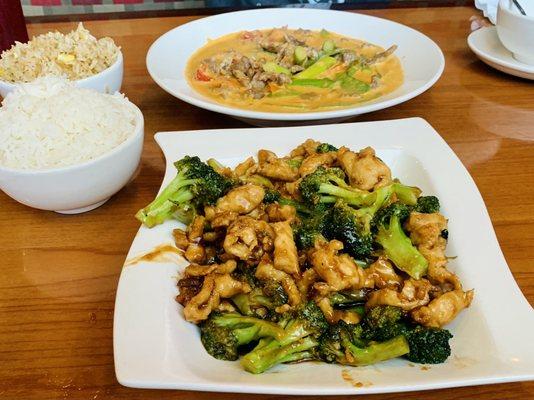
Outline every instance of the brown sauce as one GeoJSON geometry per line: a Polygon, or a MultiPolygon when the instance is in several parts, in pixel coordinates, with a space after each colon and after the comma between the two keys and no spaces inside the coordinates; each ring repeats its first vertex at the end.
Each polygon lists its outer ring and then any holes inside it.
{"type": "Polygon", "coordinates": [[[342,369],[341,374],[343,380],[344,380],[353,386],[357,388],[368,387],[372,386],[372,382],[362,382],[358,380],[353,376],[352,375],[349,370],[345,369],[342,369]]]}
{"type": "Polygon", "coordinates": [[[130,266],[136,264],[140,262],[154,262],[158,263],[169,262],[176,262],[176,255],[183,256],[183,251],[170,244],[163,244],[157,246],[153,249],[146,253],[138,256],[133,257],[125,262],[124,266],[130,266]]]}

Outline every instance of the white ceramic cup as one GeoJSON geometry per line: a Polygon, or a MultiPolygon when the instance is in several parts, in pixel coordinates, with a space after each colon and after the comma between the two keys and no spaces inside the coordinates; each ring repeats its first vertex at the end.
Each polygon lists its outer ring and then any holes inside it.
{"type": "MultiPolygon", "coordinates": [[[[82,79],[74,81],[74,82],[78,87],[95,90],[102,93],[114,93],[120,90],[122,85],[124,64],[122,52],[119,51],[116,61],[106,69],[95,75],[82,79]]],[[[0,80],[0,95],[5,98],[8,93],[13,91],[17,86],[16,84],[9,82],[0,80]]]]}
{"type": "MultiPolygon", "coordinates": [[[[522,15],[513,4],[512,0],[500,0],[498,7],[497,20],[496,24],[498,36],[504,47],[510,51],[515,59],[525,64],[534,65],[534,15],[522,15]]],[[[523,0],[523,3],[534,2],[534,0],[523,0]]]]}
{"type": "Polygon", "coordinates": [[[0,189],[17,201],[30,207],[69,214],[79,213],[91,210],[100,206],[129,182],[134,175],[139,164],[143,145],[144,131],[144,120],[141,111],[135,106],[137,117],[135,132],[125,141],[110,151],[92,160],[79,164],[54,169],[30,171],[13,169],[0,166],[0,189]]]}

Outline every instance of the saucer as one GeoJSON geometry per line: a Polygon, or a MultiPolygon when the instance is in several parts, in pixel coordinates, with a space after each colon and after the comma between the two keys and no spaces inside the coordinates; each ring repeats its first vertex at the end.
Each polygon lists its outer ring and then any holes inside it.
{"type": "Polygon", "coordinates": [[[498,37],[496,27],[492,26],[482,28],[475,31],[470,34],[467,41],[470,48],[477,56],[481,60],[492,67],[505,73],[527,79],[534,80],[534,66],[523,63],[518,61],[513,57],[511,52],[502,45],[498,37]]]}

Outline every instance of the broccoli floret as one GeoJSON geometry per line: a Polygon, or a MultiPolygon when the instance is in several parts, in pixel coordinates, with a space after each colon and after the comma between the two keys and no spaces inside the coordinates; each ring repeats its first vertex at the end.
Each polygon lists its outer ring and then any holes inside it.
{"type": "Polygon", "coordinates": [[[266,190],[265,193],[263,200],[263,202],[266,204],[270,204],[279,201],[282,197],[280,193],[276,190],[272,189],[268,190],[266,190]]]}
{"type": "Polygon", "coordinates": [[[273,305],[271,301],[263,292],[260,288],[254,288],[248,293],[240,293],[231,297],[232,301],[242,315],[258,317],[263,319],[269,312],[273,305]]]}
{"type": "Polygon", "coordinates": [[[360,324],[351,325],[341,321],[331,327],[320,339],[320,344],[318,352],[323,360],[329,363],[338,363],[343,365],[360,366],[373,364],[382,361],[402,356],[408,353],[409,349],[407,340],[402,334],[391,339],[381,342],[370,342],[362,339],[364,329],[360,324]]]}
{"type": "Polygon", "coordinates": [[[323,237],[326,228],[330,223],[330,207],[325,204],[319,204],[312,208],[307,215],[302,215],[301,220],[299,224],[294,225],[294,237],[297,248],[301,250],[313,247],[316,240],[323,237]]]}
{"type": "Polygon", "coordinates": [[[276,338],[274,337],[262,339],[256,347],[249,353],[244,356],[241,360],[243,367],[249,372],[257,374],[265,371],[280,363],[300,361],[315,358],[316,349],[319,344],[319,337],[328,329],[328,324],[322,312],[314,302],[311,301],[300,306],[297,310],[289,312],[281,317],[279,324],[283,327],[284,332],[283,336],[276,338]]]}
{"type": "Polygon", "coordinates": [[[190,216],[189,212],[184,213],[184,209],[188,208],[192,208],[196,209],[207,204],[212,204],[220,197],[226,193],[232,185],[231,181],[219,174],[211,167],[204,163],[197,157],[186,156],[182,159],[174,163],[177,170],[177,175],[151,203],[136,213],[136,217],[149,228],[162,223],[166,220],[174,218],[186,223],[190,216]]]}
{"type": "Polygon", "coordinates": [[[317,146],[316,151],[318,153],[325,153],[329,152],[338,151],[338,149],[334,146],[328,143],[321,143],[321,144],[317,146]]]}
{"type": "Polygon", "coordinates": [[[240,281],[245,282],[253,289],[247,293],[240,293],[230,298],[241,314],[249,316],[255,316],[263,319],[275,312],[275,308],[287,303],[288,299],[287,295],[281,284],[273,280],[258,280],[255,276],[256,269],[243,263],[238,263],[236,270],[231,274],[234,278],[240,281]]]}
{"type": "Polygon", "coordinates": [[[189,225],[193,220],[197,214],[197,209],[192,203],[187,202],[185,203],[177,204],[174,212],[172,217],[185,224],[189,225]]]}
{"type": "Polygon", "coordinates": [[[298,169],[302,163],[302,159],[294,158],[296,159],[289,159],[286,161],[287,163],[291,168],[298,169]]]}
{"type": "Polygon", "coordinates": [[[427,364],[436,364],[445,362],[451,353],[449,341],[452,337],[452,335],[447,329],[432,328],[420,326],[417,326],[406,334],[409,346],[409,353],[404,357],[413,362],[427,364]]]}
{"type": "Polygon", "coordinates": [[[246,282],[251,288],[257,288],[260,284],[259,280],[255,276],[256,268],[252,267],[241,261],[236,264],[237,265],[236,269],[232,272],[232,276],[236,279],[242,282],[246,282]]]}
{"type": "Polygon", "coordinates": [[[406,337],[409,347],[409,353],[404,356],[409,360],[418,363],[435,364],[444,362],[449,356],[451,352],[449,341],[452,336],[449,331],[443,329],[426,327],[414,324],[408,320],[406,314],[401,308],[390,306],[377,306],[368,310],[361,323],[362,329],[362,333],[361,337],[367,340],[382,342],[403,335],[406,337]]]}
{"type": "Polygon", "coordinates": [[[268,297],[272,305],[271,308],[282,306],[288,302],[288,296],[283,287],[279,282],[272,280],[267,280],[262,282],[262,290],[264,295],[268,297]]]}
{"type": "Polygon", "coordinates": [[[213,168],[213,170],[220,174],[224,174],[223,173],[228,167],[225,166],[215,159],[213,158],[209,158],[211,159],[206,160],[206,164],[211,167],[213,168]]]}
{"type": "Polygon", "coordinates": [[[377,232],[379,227],[384,225],[388,225],[392,215],[395,215],[399,220],[401,224],[410,216],[411,208],[399,202],[397,202],[389,205],[378,210],[373,219],[371,223],[371,227],[375,233],[377,232]]]}
{"type": "Polygon", "coordinates": [[[288,297],[283,287],[280,283],[273,280],[266,280],[259,282],[255,281],[257,286],[250,285],[254,288],[248,293],[241,293],[233,296],[231,299],[241,314],[249,316],[253,316],[265,319],[273,319],[276,315],[276,308],[287,303],[288,297]]]}
{"type": "Polygon", "coordinates": [[[415,279],[419,279],[426,274],[428,266],[428,262],[412,243],[409,237],[407,237],[402,227],[402,220],[406,218],[409,214],[409,209],[403,204],[397,202],[388,206],[377,215],[374,221],[377,232],[375,237],[375,241],[382,246],[387,257],[400,269],[415,279]]]}
{"type": "Polygon", "coordinates": [[[356,258],[364,258],[369,256],[372,250],[373,238],[370,230],[362,217],[360,210],[356,210],[342,202],[338,202],[332,209],[330,218],[324,229],[325,237],[330,240],[334,239],[339,240],[344,243],[344,250],[352,256],[356,258]]]}
{"type": "Polygon", "coordinates": [[[422,196],[417,199],[417,203],[413,210],[420,213],[435,213],[439,212],[440,208],[440,203],[438,198],[434,196],[422,196]]]}
{"type": "Polygon", "coordinates": [[[244,316],[234,313],[223,313],[213,312],[206,321],[200,325],[201,341],[207,352],[215,358],[223,360],[235,360],[239,357],[238,348],[241,346],[266,337],[281,338],[284,334],[284,330],[278,325],[274,323],[256,318],[244,316]]]}
{"type": "Polygon", "coordinates": [[[309,204],[328,203],[334,203],[338,200],[342,200],[349,205],[359,207],[371,207],[376,210],[388,199],[394,194],[403,203],[410,205],[415,205],[421,192],[419,188],[407,186],[397,182],[370,192],[353,187],[349,185],[345,182],[345,174],[340,168],[327,168],[320,166],[312,173],[304,177],[299,184],[299,191],[304,201],[309,204]]]}
{"type": "Polygon", "coordinates": [[[338,199],[342,199],[346,202],[353,205],[361,205],[369,194],[369,192],[350,187],[345,181],[345,174],[340,168],[327,168],[320,166],[312,173],[304,177],[299,184],[299,190],[302,197],[305,202],[312,205],[320,203],[335,203],[338,199]]]}
{"type": "Polygon", "coordinates": [[[407,326],[405,322],[405,314],[401,308],[387,305],[382,305],[373,307],[367,311],[361,322],[363,330],[362,337],[368,340],[378,341],[380,342],[388,340],[403,334],[408,330],[407,326]]]}
{"type": "Polygon", "coordinates": [[[263,176],[255,174],[251,175],[246,175],[239,177],[239,181],[243,182],[244,183],[250,183],[261,186],[268,189],[272,189],[275,187],[274,186],[271,181],[267,178],[263,176]]]}
{"type": "Polygon", "coordinates": [[[335,362],[346,365],[366,365],[387,359],[402,356],[413,362],[430,364],[443,363],[451,353],[449,341],[452,336],[449,331],[444,329],[423,327],[409,322],[403,310],[397,307],[389,306],[377,306],[368,310],[361,322],[356,325],[347,324],[342,321],[332,327],[320,338],[319,354],[324,361],[331,363],[335,362]]]}
{"type": "Polygon", "coordinates": [[[345,354],[350,354],[342,361],[338,360],[338,363],[355,366],[362,366],[374,364],[383,361],[399,357],[404,355],[409,351],[409,347],[406,338],[401,335],[383,342],[374,342],[370,343],[365,347],[360,347],[346,340],[344,342],[345,354]]]}
{"type": "Polygon", "coordinates": [[[295,208],[298,213],[302,215],[307,215],[311,213],[311,210],[306,206],[292,199],[286,198],[281,195],[277,190],[271,189],[267,189],[263,199],[263,203],[268,204],[275,203],[275,202],[281,205],[289,205],[295,208]]]}
{"type": "Polygon", "coordinates": [[[341,320],[338,324],[330,326],[328,330],[320,337],[319,343],[319,347],[318,352],[322,360],[328,363],[335,363],[339,360],[343,360],[344,356],[344,349],[342,345],[342,340],[341,338],[344,327],[344,324],[341,320]]]}
{"type": "MultiPolygon", "coordinates": [[[[345,250],[352,256],[356,258],[364,258],[369,256],[372,250],[373,245],[372,228],[376,223],[377,214],[380,215],[380,209],[389,202],[393,195],[396,194],[398,199],[402,199],[407,203],[416,203],[419,189],[403,185],[399,183],[393,183],[393,184],[380,188],[364,196],[364,201],[365,205],[359,209],[355,209],[345,202],[338,201],[334,207],[332,213],[331,223],[326,231],[326,235],[328,239],[336,239],[343,242],[345,250]]],[[[409,213],[406,206],[406,217],[409,213]]]]}
{"type": "Polygon", "coordinates": [[[400,202],[407,205],[414,206],[416,205],[420,195],[421,195],[421,191],[419,188],[412,186],[407,186],[402,184],[398,182],[396,182],[390,185],[392,191],[400,202]]]}

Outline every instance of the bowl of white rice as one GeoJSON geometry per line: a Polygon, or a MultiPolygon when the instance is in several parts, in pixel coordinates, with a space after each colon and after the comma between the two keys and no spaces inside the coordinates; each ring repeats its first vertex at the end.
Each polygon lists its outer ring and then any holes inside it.
{"type": "Polygon", "coordinates": [[[45,77],[26,84],[22,84],[4,99],[0,108],[0,190],[21,203],[35,208],[66,213],[77,213],[91,210],[101,205],[130,181],[139,165],[144,135],[144,122],[142,112],[121,93],[107,94],[77,87],[74,83],[58,77],[45,77]]]}
{"type": "Polygon", "coordinates": [[[38,78],[45,76],[54,76],[63,77],[75,82],[78,87],[93,89],[105,93],[113,93],[120,90],[123,77],[123,57],[119,47],[108,37],[97,39],[80,23],[76,29],[65,34],[56,31],[36,36],[26,43],[17,42],[9,49],[0,54],[0,95],[4,97],[16,88],[18,84],[31,82],[38,78]]]}

